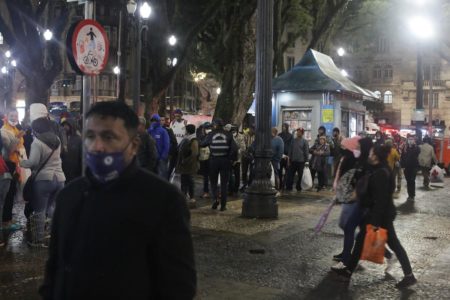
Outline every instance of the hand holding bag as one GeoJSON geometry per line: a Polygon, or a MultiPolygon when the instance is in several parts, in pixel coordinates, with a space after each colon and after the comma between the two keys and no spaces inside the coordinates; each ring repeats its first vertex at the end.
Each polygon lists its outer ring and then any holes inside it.
{"type": "Polygon", "coordinates": [[[373,262],[377,264],[383,264],[384,260],[385,246],[388,236],[387,230],[380,227],[375,231],[373,226],[369,223],[366,227],[366,233],[364,241],[363,249],[360,260],[365,260],[373,262]]]}
{"type": "Polygon", "coordinates": [[[301,181],[301,186],[302,190],[308,190],[312,188],[313,186],[312,178],[311,173],[309,167],[305,166],[303,171],[303,175],[301,181]]]}

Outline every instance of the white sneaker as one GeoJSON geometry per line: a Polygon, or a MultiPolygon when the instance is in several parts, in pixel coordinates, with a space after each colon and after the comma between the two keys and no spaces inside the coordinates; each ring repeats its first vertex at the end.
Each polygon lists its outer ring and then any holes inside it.
{"type": "Polygon", "coordinates": [[[396,262],[398,262],[398,259],[394,253],[392,253],[392,257],[389,259],[386,258],[386,264],[385,273],[389,273],[393,268],[396,262]]]}
{"type": "Polygon", "coordinates": [[[346,268],[345,264],[342,262],[340,262],[330,268],[333,270],[341,270],[346,268]]]}

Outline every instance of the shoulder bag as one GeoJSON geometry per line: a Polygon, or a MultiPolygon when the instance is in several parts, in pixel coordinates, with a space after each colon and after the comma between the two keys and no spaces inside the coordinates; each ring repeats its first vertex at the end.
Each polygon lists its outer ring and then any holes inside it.
{"type": "Polygon", "coordinates": [[[52,150],[52,151],[41,166],[40,165],[36,172],[32,173],[31,175],[27,180],[24,186],[23,191],[23,195],[24,201],[28,204],[30,203],[33,197],[33,186],[37,176],[43,168],[47,163],[55,151],[56,150],[52,150]]]}

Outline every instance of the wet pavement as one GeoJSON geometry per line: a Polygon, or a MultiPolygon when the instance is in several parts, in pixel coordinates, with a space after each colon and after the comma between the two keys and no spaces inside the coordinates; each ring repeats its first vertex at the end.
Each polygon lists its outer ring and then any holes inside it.
{"type": "MultiPolygon", "coordinates": [[[[397,233],[410,258],[418,283],[407,290],[399,291],[393,285],[403,277],[398,262],[387,276],[384,271],[385,266],[363,262],[360,270],[355,273],[349,284],[341,281],[328,270],[334,263],[330,258],[341,251],[343,235],[337,225],[340,207],[335,206],[321,234],[315,235],[313,230],[320,216],[334,196],[331,192],[305,192],[286,195],[279,198],[279,218],[275,220],[248,219],[240,217],[241,199],[231,198],[226,212],[211,211],[209,200],[197,198],[198,208],[192,210],[192,228],[198,273],[198,299],[450,299],[450,201],[449,194],[450,179],[446,179],[446,187],[427,191],[418,187],[415,205],[406,204],[405,186],[396,201],[399,213],[395,223],[397,233]]],[[[0,299],[10,300],[23,299],[39,299],[36,292],[41,281],[46,250],[29,249],[23,241],[23,231],[12,233],[6,248],[0,250],[0,299]]],[[[421,186],[419,176],[416,185],[421,186]]]]}

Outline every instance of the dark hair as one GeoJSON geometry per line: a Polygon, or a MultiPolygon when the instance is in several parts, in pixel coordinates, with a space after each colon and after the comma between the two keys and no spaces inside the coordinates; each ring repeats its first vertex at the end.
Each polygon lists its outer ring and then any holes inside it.
{"type": "Polygon", "coordinates": [[[340,129],[336,127],[333,129],[333,133],[334,132],[340,133],[340,129]]]}
{"type": "Polygon", "coordinates": [[[139,124],[139,119],[135,112],[128,106],[124,102],[116,101],[107,101],[103,102],[98,102],[91,107],[86,116],[88,118],[94,116],[98,116],[102,118],[113,117],[111,118],[120,119],[124,121],[124,125],[127,130],[132,132],[136,132],[139,124]]]}
{"type": "Polygon", "coordinates": [[[195,127],[196,126],[192,124],[188,124],[187,126],[186,124],[186,132],[189,134],[194,134],[196,129],[195,127]]]}
{"type": "Polygon", "coordinates": [[[359,140],[361,154],[358,160],[364,163],[367,162],[370,152],[370,150],[373,146],[373,142],[371,138],[367,137],[366,137],[359,140]]]}
{"type": "Polygon", "coordinates": [[[40,134],[48,132],[53,132],[53,128],[52,121],[46,118],[39,118],[35,120],[34,120],[31,125],[32,130],[37,133],[40,134]]]}
{"type": "Polygon", "coordinates": [[[377,157],[380,162],[380,163],[384,164],[387,163],[387,157],[389,156],[391,149],[391,147],[386,145],[377,145],[373,147],[373,152],[377,157]]]}

